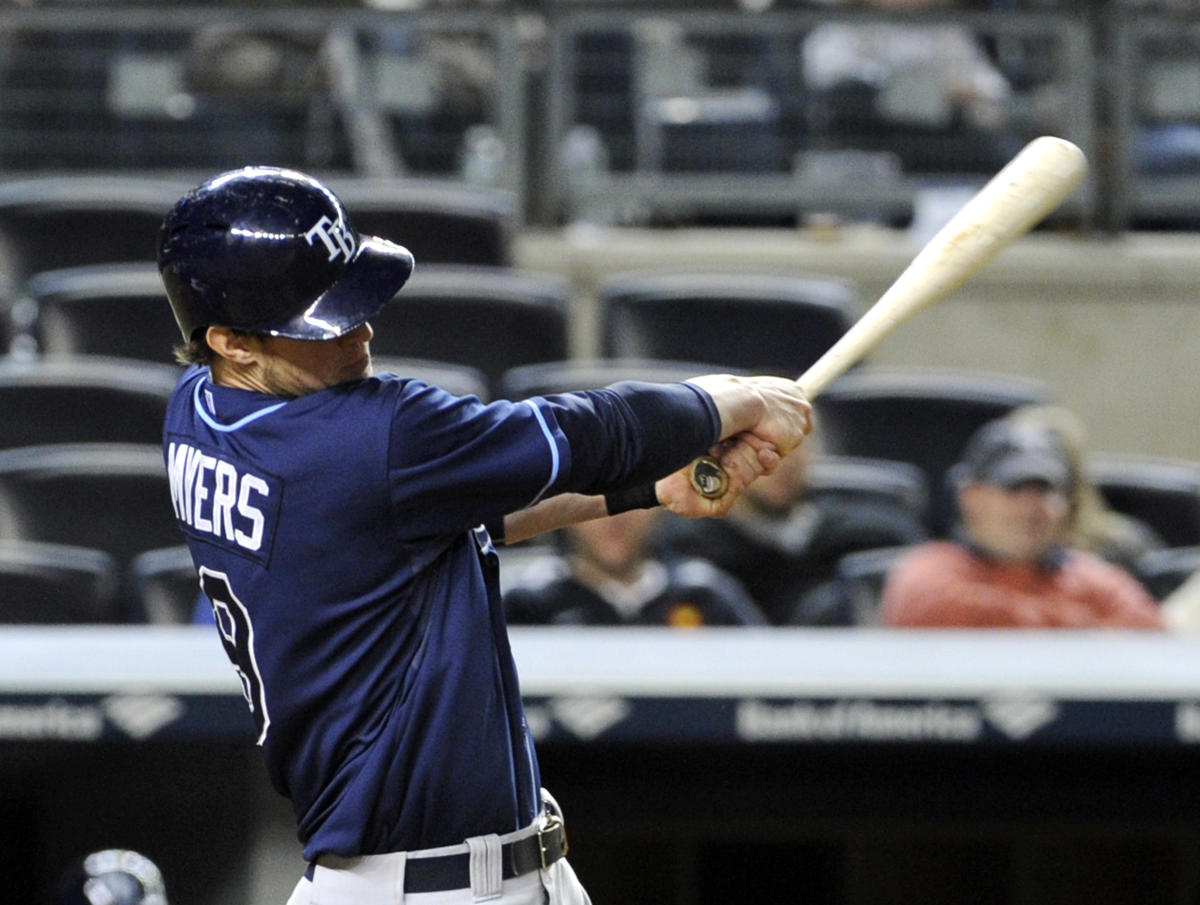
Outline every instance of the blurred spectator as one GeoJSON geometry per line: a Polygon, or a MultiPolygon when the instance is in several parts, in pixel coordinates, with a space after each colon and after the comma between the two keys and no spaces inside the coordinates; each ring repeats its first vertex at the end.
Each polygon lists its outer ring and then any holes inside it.
{"type": "Polygon", "coordinates": [[[658,625],[686,628],[708,625],[764,625],[766,618],[735,579],[707,562],[693,558],[663,559],[653,556],[650,539],[656,523],[667,514],[661,509],[636,509],[608,518],[579,523],[561,531],[565,551],[548,557],[545,569],[527,569],[524,582],[507,589],[503,601],[510,624],[612,625],[623,624],[658,625]]]}
{"type": "Polygon", "coordinates": [[[738,579],[774,624],[849,625],[857,622],[852,603],[835,593],[835,574],[839,558],[854,551],[911,544],[927,540],[930,533],[919,514],[901,505],[847,493],[830,492],[812,496],[808,481],[809,466],[818,447],[813,434],[804,445],[786,458],[773,476],[761,478],[748,488],[725,519],[667,519],[660,534],[661,545],[675,553],[705,558],[738,579]]]}
{"type": "Polygon", "coordinates": [[[1084,466],[1088,437],[1086,427],[1079,416],[1064,407],[1052,405],[1021,406],[1008,417],[1018,423],[1025,423],[1054,431],[1063,443],[1069,457],[1073,489],[1071,531],[1071,544],[1116,564],[1133,573],[1139,560],[1145,553],[1165,547],[1165,543],[1150,526],[1140,520],[1114,510],[1109,506],[1100,492],[1087,478],[1084,466]]]}
{"type": "MultiPolygon", "coordinates": [[[[1004,123],[1011,91],[1007,80],[992,62],[973,33],[961,24],[911,22],[899,27],[892,21],[830,22],[812,29],[804,44],[804,68],[807,85],[821,90],[855,82],[875,90],[876,109],[887,120],[944,128],[958,115],[977,128],[991,131],[1004,123]]],[[[880,10],[924,10],[955,5],[937,0],[865,0],[860,5],[880,10]]]]}
{"type": "Polygon", "coordinates": [[[61,878],[54,905],[168,905],[165,886],[160,870],[150,859],[135,851],[123,849],[108,849],[89,854],[70,866],[61,878]]]}
{"type": "MultiPolygon", "coordinates": [[[[805,85],[822,99],[824,125],[833,140],[850,139],[854,146],[897,151],[906,170],[959,171],[974,157],[975,168],[992,169],[1011,158],[1021,142],[1007,133],[1012,88],[990,57],[976,34],[966,25],[952,22],[832,21],[814,27],[802,44],[805,85]],[[897,130],[914,138],[955,136],[959,141],[952,149],[933,142],[922,151],[919,144],[896,145],[897,130]],[[965,161],[950,159],[953,152],[961,156],[964,148],[972,150],[965,161]],[[912,153],[935,155],[917,160],[912,153]]],[[[956,6],[947,0],[863,0],[855,4],[884,12],[910,12],[956,6]]]]}
{"type": "Polygon", "coordinates": [[[1075,491],[1071,455],[1056,432],[1040,425],[1001,420],[984,425],[969,442],[960,462],[951,472],[957,490],[960,520],[954,539],[925,543],[899,559],[883,585],[883,623],[909,627],[1012,627],[1057,628],[1114,627],[1153,629],[1164,627],[1155,601],[1127,571],[1094,555],[1071,546],[1072,502],[1075,491]]]}
{"type": "Polygon", "coordinates": [[[223,96],[246,102],[255,100],[304,106],[314,97],[328,92],[328,74],[319,59],[320,35],[282,30],[253,29],[227,22],[197,28],[185,56],[185,78],[188,89],[202,96],[223,96]]]}

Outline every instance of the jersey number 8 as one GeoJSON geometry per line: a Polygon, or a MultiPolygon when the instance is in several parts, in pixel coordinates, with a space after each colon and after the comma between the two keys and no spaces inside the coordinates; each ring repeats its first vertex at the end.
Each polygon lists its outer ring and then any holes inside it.
{"type": "Polygon", "coordinates": [[[249,613],[245,606],[234,593],[224,573],[201,567],[199,571],[201,587],[211,603],[226,654],[235,667],[242,684],[242,689],[258,729],[257,745],[262,745],[266,738],[270,722],[262,679],[257,664],[254,649],[254,632],[249,613]]]}

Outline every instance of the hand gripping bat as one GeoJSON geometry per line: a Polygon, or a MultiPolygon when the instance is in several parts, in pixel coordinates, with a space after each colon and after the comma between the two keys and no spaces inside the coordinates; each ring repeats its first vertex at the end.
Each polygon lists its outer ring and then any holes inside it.
{"type": "MultiPolygon", "coordinates": [[[[1042,136],[1030,142],[974,195],[929,241],[894,282],[851,328],[796,380],[811,401],[835,379],[871,351],[901,323],[933,304],[967,281],[1004,248],[1036,225],[1078,186],[1087,169],[1086,157],[1076,145],[1058,137],[1042,136]]],[[[707,498],[719,498],[727,489],[729,479],[715,458],[706,456],[694,461],[690,477],[695,490],[707,498]]]]}

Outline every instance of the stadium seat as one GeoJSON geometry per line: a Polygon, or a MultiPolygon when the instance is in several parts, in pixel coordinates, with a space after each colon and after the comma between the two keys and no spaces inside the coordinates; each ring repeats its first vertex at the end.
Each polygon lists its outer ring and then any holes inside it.
{"type": "Polygon", "coordinates": [[[881,547],[856,550],[846,553],[839,559],[833,577],[818,584],[803,594],[783,621],[784,626],[872,626],[880,624],[880,608],[882,588],[892,564],[903,553],[912,547],[911,542],[881,547]]]}
{"type": "Polygon", "coordinates": [[[0,239],[8,272],[18,287],[33,274],[54,269],[106,262],[154,262],[157,232],[166,213],[191,185],[173,180],[113,174],[99,175],[62,173],[49,177],[29,177],[0,182],[0,239]]]}
{"type": "Polygon", "coordinates": [[[806,478],[809,495],[838,494],[869,498],[892,504],[915,515],[921,522],[926,523],[929,517],[929,489],[927,476],[921,468],[913,464],[887,459],[873,459],[850,456],[823,455],[814,457],[807,467],[806,478]]]}
{"type": "Polygon", "coordinates": [[[628,358],[607,359],[577,359],[536,363],[512,368],[504,374],[501,383],[502,398],[521,399],[533,396],[598,388],[623,380],[639,380],[651,382],[673,382],[704,374],[714,373],[720,366],[709,363],[628,358]]]}
{"type": "Polygon", "coordinates": [[[8,275],[0,272],[0,357],[13,351],[14,345],[13,341],[18,331],[16,319],[16,308],[17,294],[8,275]]]}
{"type": "Polygon", "coordinates": [[[76,360],[54,359],[0,359],[0,449],[56,443],[110,442],[160,443],[169,396],[181,372],[177,367],[101,357],[90,357],[76,360]]]}
{"type": "Polygon", "coordinates": [[[834,381],[815,401],[815,420],[826,450],[833,454],[897,460],[918,466],[926,473],[930,490],[930,525],[935,534],[944,534],[951,526],[955,504],[946,477],[949,468],[957,462],[972,434],[984,423],[1003,416],[1020,405],[1053,402],[1054,394],[1048,383],[1032,378],[979,371],[932,368],[893,368],[863,367],[834,381]]]}
{"type": "Polygon", "coordinates": [[[188,624],[192,622],[196,605],[200,592],[197,572],[187,546],[181,545],[146,551],[137,555],[130,564],[130,579],[133,595],[140,608],[144,621],[150,624],[188,624]]]}
{"type": "Polygon", "coordinates": [[[73,545],[103,550],[114,558],[121,576],[126,605],[131,604],[126,583],[131,560],[139,553],[178,544],[182,537],[175,519],[161,445],[155,444],[90,443],[35,446],[0,451],[0,539],[37,541],[73,545]]]}
{"type": "Polygon", "coordinates": [[[822,496],[832,497],[824,505],[840,506],[843,520],[841,552],[835,574],[805,591],[796,601],[790,613],[784,616],[784,624],[807,626],[855,625],[877,623],[878,600],[884,569],[884,551],[901,550],[928,537],[929,493],[926,475],[918,466],[898,461],[823,454],[813,457],[805,470],[809,497],[819,504],[822,496]]]}
{"type": "Polygon", "coordinates": [[[111,623],[120,621],[118,568],[112,557],[101,550],[56,544],[6,540],[0,542],[0,624],[68,624],[111,623]]]}
{"type": "Polygon", "coordinates": [[[434,360],[372,355],[374,372],[378,374],[389,373],[404,377],[414,377],[459,396],[474,395],[485,401],[489,400],[489,389],[486,377],[477,368],[434,360]]]}
{"type": "Polygon", "coordinates": [[[517,199],[513,192],[450,181],[348,177],[328,180],[327,185],[343,202],[357,232],[383,237],[406,247],[413,253],[420,273],[422,267],[431,264],[465,264],[507,266],[512,264],[512,243],[518,220],[517,199]]]}
{"type": "Polygon", "coordinates": [[[613,275],[602,281],[597,290],[602,339],[601,352],[604,356],[709,361],[726,367],[791,376],[801,373],[836,341],[852,325],[858,293],[846,282],[825,276],[722,272],[646,272],[613,275]]]}
{"type": "Polygon", "coordinates": [[[510,368],[532,362],[563,359],[567,356],[569,283],[555,276],[516,271],[508,268],[444,265],[417,269],[409,282],[371,321],[375,331],[371,349],[378,355],[432,359],[474,367],[486,376],[490,398],[497,398],[501,375],[510,368]]]}
{"type": "Polygon", "coordinates": [[[1135,568],[1135,574],[1155,599],[1162,601],[1177,589],[1195,573],[1200,570],[1200,545],[1179,547],[1169,547],[1148,552],[1141,557],[1135,568]]]}
{"type": "Polygon", "coordinates": [[[838,563],[837,578],[855,616],[856,624],[865,625],[877,625],[880,621],[880,608],[882,591],[889,572],[897,560],[911,549],[911,544],[858,551],[846,554],[838,563]]]}
{"type": "Polygon", "coordinates": [[[36,347],[42,355],[99,355],[141,359],[165,363],[173,362],[172,348],[182,341],[155,263],[151,262],[99,264],[39,272],[26,283],[25,296],[32,304],[34,318],[31,329],[36,347]]]}
{"type": "Polygon", "coordinates": [[[1085,461],[1085,470],[1108,504],[1117,511],[1136,518],[1154,530],[1170,548],[1200,545],[1200,461],[1131,454],[1105,453],[1091,453],[1085,461]]]}

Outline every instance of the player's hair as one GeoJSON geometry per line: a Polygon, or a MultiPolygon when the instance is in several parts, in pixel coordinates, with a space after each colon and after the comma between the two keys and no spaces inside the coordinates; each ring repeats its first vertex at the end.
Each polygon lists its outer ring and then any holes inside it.
{"type": "MultiPolygon", "coordinates": [[[[174,347],[173,351],[175,359],[178,363],[186,366],[196,364],[207,366],[213,365],[219,356],[209,345],[205,338],[205,331],[197,331],[196,336],[186,343],[174,347]]],[[[237,335],[245,335],[250,332],[231,328],[231,332],[237,335]]]]}
{"type": "Polygon", "coordinates": [[[178,345],[173,348],[174,357],[177,363],[187,366],[193,364],[212,365],[217,355],[202,337],[190,341],[185,344],[178,345]]]}

